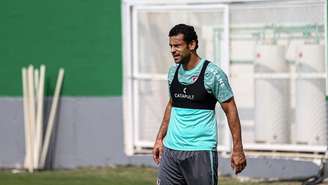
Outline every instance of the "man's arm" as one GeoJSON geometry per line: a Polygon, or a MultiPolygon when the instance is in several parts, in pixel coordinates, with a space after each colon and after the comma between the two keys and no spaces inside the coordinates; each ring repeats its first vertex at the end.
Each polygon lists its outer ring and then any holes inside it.
{"type": "Polygon", "coordinates": [[[240,122],[236,105],[233,97],[228,100],[220,104],[225,113],[227,118],[229,127],[232,135],[233,144],[233,148],[231,158],[231,165],[233,169],[234,169],[236,174],[240,173],[246,166],[246,158],[243,149],[241,133],[241,129],[240,122]]]}
{"type": "Polygon", "coordinates": [[[162,122],[158,133],[156,139],[153,149],[152,154],[153,154],[153,158],[156,164],[159,164],[161,156],[163,152],[163,139],[165,136],[167,131],[170,118],[171,111],[172,105],[172,100],[171,97],[166,106],[166,107],[162,122]]]}

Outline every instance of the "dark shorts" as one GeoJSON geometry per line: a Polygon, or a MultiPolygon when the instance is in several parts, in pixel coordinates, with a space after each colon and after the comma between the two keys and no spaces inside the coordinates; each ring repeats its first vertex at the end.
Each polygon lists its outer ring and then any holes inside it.
{"type": "Polygon", "coordinates": [[[179,151],[165,148],[160,162],[159,171],[157,182],[158,185],[217,185],[218,177],[217,175],[218,161],[217,151],[179,151]]]}

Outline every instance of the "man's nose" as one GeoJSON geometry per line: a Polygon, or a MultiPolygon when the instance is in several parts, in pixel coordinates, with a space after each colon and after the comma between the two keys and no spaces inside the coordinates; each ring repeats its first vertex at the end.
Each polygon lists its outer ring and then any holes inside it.
{"type": "Polygon", "coordinates": [[[177,50],[176,49],[175,47],[171,47],[171,53],[173,53],[177,50]]]}

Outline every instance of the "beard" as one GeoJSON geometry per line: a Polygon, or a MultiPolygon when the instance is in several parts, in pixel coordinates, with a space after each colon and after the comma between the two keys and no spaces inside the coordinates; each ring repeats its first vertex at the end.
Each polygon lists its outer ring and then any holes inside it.
{"type": "Polygon", "coordinates": [[[187,64],[189,61],[191,57],[191,54],[187,54],[189,55],[180,56],[182,57],[178,60],[175,60],[175,63],[178,64],[187,64]]]}

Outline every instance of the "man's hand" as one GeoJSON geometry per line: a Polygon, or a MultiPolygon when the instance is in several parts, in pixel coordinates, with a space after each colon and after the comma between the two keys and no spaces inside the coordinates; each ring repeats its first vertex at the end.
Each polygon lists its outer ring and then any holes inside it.
{"type": "Polygon", "coordinates": [[[155,142],[152,153],[153,154],[153,158],[154,162],[158,165],[160,162],[161,157],[163,152],[163,145],[162,141],[159,141],[159,140],[155,142]]]}
{"type": "Polygon", "coordinates": [[[239,151],[233,151],[231,157],[231,166],[235,172],[235,174],[237,174],[241,172],[246,166],[247,164],[245,155],[243,151],[243,150],[239,151]]]}

